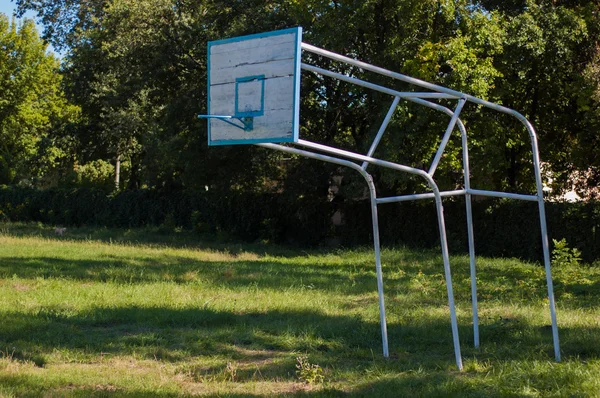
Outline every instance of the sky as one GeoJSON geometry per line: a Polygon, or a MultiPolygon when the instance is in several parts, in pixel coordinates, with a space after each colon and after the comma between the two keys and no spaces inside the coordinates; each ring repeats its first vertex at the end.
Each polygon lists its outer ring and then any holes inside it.
{"type": "MultiPolygon", "coordinates": [[[[5,14],[11,18],[16,8],[16,4],[12,1],[10,0],[0,0],[0,12],[4,13],[5,14]]],[[[34,13],[30,12],[26,13],[26,17],[32,18],[34,17],[34,13]]],[[[38,31],[42,27],[38,25],[38,31]]]]}
{"type": "MultiPolygon", "coordinates": [[[[16,8],[16,4],[10,0],[0,0],[0,13],[3,13],[9,17],[9,19],[12,18],[14,12],[16,8]]],[[[35,15],[32,11],[25,14],[25,18],[30,18],[35,20],[35,15]]],[[[37,29],[41,36],[43,29],[43,27],[36,22],[37,29]]],[[[49,45],[48,50],[59,57],[61,55],[55,52],[51,45],[49,45]]]]}

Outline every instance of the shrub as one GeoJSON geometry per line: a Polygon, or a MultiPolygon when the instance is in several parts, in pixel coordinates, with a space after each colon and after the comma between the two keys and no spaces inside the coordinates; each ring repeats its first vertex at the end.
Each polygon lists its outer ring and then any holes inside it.
{"type": "Polygon", "coordinates": [[[74,187],[98,188],[108,192],[112,191],[115,187],[114,179],[115,171],[115,166],[109,162],[100,159],[81,165],[76,165],[74,169],[67,178],[67,185],[74,187]]]}
{"type": "MultiPolygon", "coordinates": [[[[281,193],[193,191],[171,191],[148,189],[125,191],[109,194],[98,188],[55,188],[44,190],[13,186],[0,186],[0,220],[29,221],[70,226],[100,226],[130,228],[152,226],[170,230],[180,228],[247,241],[265,240],[275,243],[290,243],[299,246],[317,246],[336,238],[343,246],[372,245],[372,233],[370,207],[367,200],[332,203],[325,198],[297,198],[281,193]],[[344,215],[343,225],[333,226],[331,217],[338,210],[344,215]]],[[[539,221],[537,203],[502,200],[490,200],[473,202],[476,255],[515,257],[537,261],[542,259],[539,221]]],[[[560,261],[566,261],[565,252],[571,255],[570,261],[592,262],[600,258],[600,203],[546,203],[549,237],[560,243],[563,238],[574,248],[564,251],[560,261]]],[[[409,202],[379,205],[380,236],[383,245],[404,245],[416,248],[439,248],[439,235],[435,207],[431,202],[409,202]]],[[[467,252],[467,229],[464,199],[444,202],[449,249],[457,254],[467,252]]]]}
{"type": "Polygon", "coordinates": [[[580,265],[581,257],[581,252],[576,248],[570,249],[565,238],[564,238],[559,241],[553,238],[554,248],[552,254],[552,265],[559,267],[568,267],[570,266],[575,267],[580,265]]]}

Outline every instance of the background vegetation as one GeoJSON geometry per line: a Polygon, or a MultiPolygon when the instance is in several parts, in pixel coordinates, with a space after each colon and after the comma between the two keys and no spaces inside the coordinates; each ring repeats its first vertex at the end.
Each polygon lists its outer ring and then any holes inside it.
{"type": "MultiPolygon", "coordinates": [[[[539,133],[542,156],[557,188],[571,189],[570,172],[578,170],[588,174],[579,187],[596,186],[600,163],[597,152],[600,117],[600,7],[596,1],[381,0],[353,1],[297,0],[293,1],[173,0],[70,0],[55,2],[40,0],[16,0],[19,11],[34,10],[45,27],[44,38],[65,54],[59,71],[54,57],[45,54],[30,22],[18,27],[2,19],[3,41],[16,50],[5,53],[12,63],[40,65],[26,50],[33,46],[48,66],[46,76],[28,77],[29,85],[51,80],[55,98],[34,90],[38,99],[44,97],[58,115],[29,129],[26,135],[14,135],[3,117],[2,140],[5,144],[3,184],[26,182],[40,187],[48,178],[55,184],[95,182],[105,186],[118,159],[122,164],[121,188],[160,187],[225,191],[287,191],[293,199],[301,195],[319,198],[325,197],[332,173],[344,175],[342,198],[356,197],[355,176],[329,166],[249,147],[207,148],[206,123],[194,117],[206,109],[206,41],[300,25],[304,27],[306,42],[516,108],[533,122],[539,133]],[[86,166],[99,170],[93,175],[86,166]],[[19,40],[30,47],[18,46],[19,40]],[[30,149],[17,151],[20,145],[30,149]]],[[[302,137],[363,152],[375,133],[392,99],[304,72],[302,86],[302,137]]],[[[529,192],[533,184],[528,136],[514,121],[472,105],[463,111],[470,136],[474,183],[477,187],[529,192]]],[[[378,154],[392,160],[421,167],[431,161],[447,118],[410,104],[401,104],[378,154]]],[[[443,186],[452,187],[461,181],[458,135],[451,144],[437,177],[443,186]]],[[[418,191],[420,183],[381,171],[372,171],[381,192],[394,194],[418,191]]],[[[311,62],[358,77],[379,81],[362,71],[313,56],[311,62]]],[[[0,83],[4,103],[16,103],[11,94],[28,91],[5,77],[0,83]]],[[[5,70],[3,76],[21,76],[24,71],[5,70]]],[[[37,120],[32,114],[22,120],[37,120]]]]}
{"type": "MultiPolygon", "coordinates": [[[[292,202],[283,194],[259,192],[230,192],[225,195],[214,191],[194,192],[172,192],[148,189],[128,190],[107,196],[101,189],[83,188],[38,190],[30,188],[0,187],[0,221],[25,222],[38,222],[69,227],[98,226],[126,228],[157,227],[166,233],[177,231],[195,232],[199,239],[272,243],[325,248],[365,246],[372,246],[372,234],[369,203],[365,200],[334,203],[327,200],[299,200],[292,202]],[[346,214],[343,225],[334,226],[329,220],[337,210],[346,214]]],[[[537,203],[499,200],[475,202],[473,206],[476,252],[481,255],[501,257],[518,257],[532,261],[542,260],[537,203]]],[[[434,206],[431,202],[389,204],[379,207],[381,239],[385,245],[406,245],[416,248],[439,247],[438,227],[434,206]]],[[[547,217],[551,239],[566,239],[570,247],[576,248],[582,252],[582,259],[590,263],[600,259],[600,237],[596,230],[600,224],[600,209],[593,203],[547,203],[547,217]]],[[[444,207],[450,248],[454,253],[466,253],[468,249],[464,201],[447,202],[444,207]]]]}
{"type": "MultiPolygon", "coordinates": [[[[19,12],[34,11],[44,26],[43,38],[64,54],[60,62],[45,50],[31,20],[19,25],[0,15],[0,38],[3,49],[0,69],[0,184],[38,189],[61,188],[50,192],[18,194],[16,190],[3,191],[5,218],[80,225],[85,223],[123,226],[164,223],[274,241],[313,241],[333,235],[329,217],[337,210],[354,217],[364,195],[364,183],[356,173],[326,164],[247,146],[207,148],[206,122],[195,117],[206,110],[206,41],[301,25],[309,43],[497,102],[522,112],[537,128],[546,177],[552,178],[553,196],[574,188],[585,198],[594,198],[599,177],[600,79],[600,6],[596,1],[363,0],[342,2],[318,0],[273,1],[109,0],[16,0],[19,12]],[[256,203],[247,211],[241,206],[251,198],[279,207],[275,211],[256,203]],[[22,205],[30,215],[18,215],[22,205]],[[59,189],[92,188],[79,192],[59,189]]],[[[366,151],[392,99],[337,81],[304,72],[302,83],[302,137],[359,152],[366,151]]],[[[530,193],[534,188],[529,138],[523,128],[511,119],[470,104],[462,113],[469,133],[473,185],[478,188],[530,193]]],[[[447,117],[405,102],[396,112],[377,156],[417,167],[428,167],[447,122],[447,117]]],[[[590,260],[596,257],[597,211],[583,206],[555,218],[551,230],[556,238],[568,237],[590,260]],[[564,220],[588,215],[577,227],[564,220]]],[[[435,177],[442,188],[453,189],[462,183],[460,141],[458,133],[451,141],[435,177]]],[[[375,168],[371,170],[380,196],[422,192],[422,181],[375,168]]],[[[402,234],[390,224],[401,217],[420,220],[422,206],[393,206],[382,218],[396,237],[402,234]]],[[[346,242],[365,243],[369,231],[356,218],[348,218],[338,232],[346,242]]],[[[306,55],[312,63],[379,83],[383,78],[318,57],[306,55]]],[[[482,204],[480,213],[499,211],[492,219],[500,220],[505,205],[482,204]]],[[[528,206],[510,205],[514,221],[530,216],[517,210],[528,206]]],[[[427,243],[426,235],[411,234],[402,241],[427,243]]],[[[398,82],[384,81],[400,89],[411,89],[398,82]]],[[[494,235],[480,231],[483,244],[494,235]]],[[[504,254],[524,256],[522,249],[504,254]]],[[[534,250],[538,244],[526,242],[534,250]]]]}

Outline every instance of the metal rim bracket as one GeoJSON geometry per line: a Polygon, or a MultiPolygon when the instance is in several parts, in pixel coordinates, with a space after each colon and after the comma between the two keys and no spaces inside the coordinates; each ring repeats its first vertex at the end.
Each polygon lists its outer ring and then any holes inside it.
{"type": "Polygon", "coordinates": [[[216,119],[221,120],[225,122],[243,130],[247,132],[252,131],[254,128],[253,120],[254,122],[254,117],[250,116],[246,116],[224,115],[197,115],[198,118],[207,119],[216,119]],[[235,123],[231,122],[232,118],[239,121],[243,124],[241,126],[235,123]]]}

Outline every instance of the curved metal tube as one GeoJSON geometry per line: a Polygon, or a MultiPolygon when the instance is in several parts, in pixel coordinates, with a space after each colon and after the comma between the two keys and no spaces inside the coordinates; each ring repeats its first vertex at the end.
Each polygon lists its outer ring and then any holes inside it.
{"type": "Polygon", "coordinates": [[[426,180],[434,193],[437,213],[445,276],[450,311],[452,332],[456,359],[456,363],[459,369],[463,369],[461,354],[453,291],[446,233],[443,211],[442,198],[438,186],[430,175],[426,172],[422,170],[385,161],[322,145],[303,140],[298,140],[297,144],[313,149],[332,154],[345,157],[357,161],[366,162],[419,176],[426,180]]]}
{"type": "Polygon", "coordinates": [[[553,289],[553,283],[551,271],[551,264],[549,250],[549,243],[543,193],[543,185],[541,177],[541,173],[539,153],[537,137],[535,130],[529,121],[522,115],[518,112],[502,107],[503,110],[497,109],[502,112],[510,114],[519,120],[526,128],[530,136],[532,146],[534,169],[538,200],[538,206],[540,222],[543,254],[547,285],[550,312],[551,316],[552,329],[555,358],[557,362],[561,362],[560,345],[558,331],[556,312],[555,299],[553,289]]]}
{"type": "MultiPolygon", "coordinates": [[[[549,243],[543,193],[543,183],[541,177],[541,171],[537,135],[533,126],[523,115],[516,111],[469,95],[464,96],[468,100],[514,117],[524,125],[530,137],[531,143],[539,213],[543,254],[551,319],[555,360],[561,362],[560,343],[558,332],[557,319],[549,250],[549,243]]],[[[467,193],[466,198],[467,211],[471,276],[475,347],[479,347],[479,338],[477,308],[476,285],[474,251],[474,236],[472,224],[472,216],[471,195],[467,193]]],[[[466,140],[466,130],[460,118],[457,123],[461,132],[463,143],[463,157],[465,189],[470,191],[470,178],[468,168],[468,148],[466,140]]],[[[429,101],[417,98],[407,98],[407,100],[441,111],[452,117],[453,112],[447,108],[429,101]]],[[[439,91],[450,93],[456,93],[452,90],[447,91],[439,91]]],[[[434,84],[432,89],[439,89],[434,84]]]]}
{"type": "MultiPolygon", "coordinates": [[[[473,218],[472,215],[472,195],[469,193],[471,189],[470,180],[470,173],[467,134],[466,129],[461,119],[457,118],[457,123],[461,136],[463,155],[463,169],[464,187],[467,192],[465,196],[467,223],[467,229],[470,265],[471,296],[472,304],[473,329],[474,337],[474,347],[478,348],[480,344],[478,312],[477,286],[476,279],[476,267],[473,218]]],[[[417,98],[408,98],[406,99],[415,103],[443,112],[452,118],[455,113],[450,109],[444,106],[425,100],[417,98]]]]}
{"type": "Polygon", "coordinates": [[[267,148],[277,150],[288,153],[301,155],[310,158],[340,165],[353,169],[360,173],[367,183],[369,188],[371,203],[373,232],[376,266],[376,274],[378,290],[380,313],[380,320],[382,337],[383,355],[387,359],[389,356],[387,325],[385,310],[384,291],[383,284],[379,234],[376,190],[371,175],[366,172],[362,167],[355,163],[345,160],[292,148],[269,143],[255,145],[267,148]]]}

